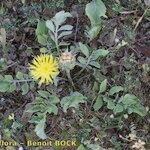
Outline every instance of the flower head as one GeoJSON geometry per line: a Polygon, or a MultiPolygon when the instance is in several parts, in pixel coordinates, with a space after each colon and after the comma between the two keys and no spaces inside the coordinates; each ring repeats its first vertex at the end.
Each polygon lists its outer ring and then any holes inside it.
{"type": "Polygon", "coordinates": [[[46,84],[53,83],[54,78],[59,74],[59,66],[57,61],[56,58],[55,59],[52,55],[44,54],[39,55],[41,56],[36,56],[33,60],[31,65],[30,63],[30,67],[29,65],[31,75],[35,80],[39,80],[39,84],[46,83],[46,84]]]}
{"type": "Polygon", "coordinates": [[[66,51],[62,53],[59,59],[59,62],[62,70],[66,70],[66,69],[70,70],[73,69],[75,65],[75,60],[76,62],[75,57],[75,55],[71,54],[73,53],[71,52],[66,51]]]}

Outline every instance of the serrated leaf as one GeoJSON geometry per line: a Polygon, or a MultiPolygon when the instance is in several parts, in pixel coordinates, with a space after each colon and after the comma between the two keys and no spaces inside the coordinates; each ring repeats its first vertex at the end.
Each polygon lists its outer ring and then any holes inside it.
{"type": "Polygon", "coordinates": [[[98,111],[103,105],[103,101],[102,97],[98,96],[94,105],[93,104],[94,111],[98,111]]]}
{"type": "Polygon", "coordinates": [[[107,79],[106,79],[102,81],[100,85],[100,88],[99,93],[102,93],[106,91],[107,85],[107,79]]]}
{"type": "Polygon", "coordinates": [[[121,91],[123,91],[125,89],[121,86],[115,86],[111,88],[109,92],[109,95],[113,95],[120,92],[121,91]]]}
{"type": "Polygon", "coordinates": [[[78,108],[79,107],[79,103],[85,103],[85,101],[87,98],[82,95],[82,94],[78,92],[75,92],[73,93],[69,96],[63,97],[60,103],[61,103],[61,107],[62,107],[64,112],[67,112],[67,109],[71,107],[78,108]]]}
{"type": "Polygon", "coordinates": [[[81,51],[88,59],[89,55],[89,51],[86,45],[85,45],[80,42],[79,45],[81,51]]]}
{"type": "Polygon", "coordinates": [[[21,86],[22,94],[23,95],[27,94],[29,90],[29,86],[28,83],[25,83],[21,86]]]}

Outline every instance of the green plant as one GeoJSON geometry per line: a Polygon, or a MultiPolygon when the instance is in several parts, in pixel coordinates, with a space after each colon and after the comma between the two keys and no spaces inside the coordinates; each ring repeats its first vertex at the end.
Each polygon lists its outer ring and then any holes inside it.
{"type": "Polygon", "coordinates": [[[79,103],[85,103],[86,101],[84,100],[88,99],[80,93],[78,92],[74,92],[70,94],[70,96],[63,97],[60,103],[61,103],[61,107],[62,107],[64,112],[67,112],[68,107],[69,108],[73,108],[71,107],[78,109],[79,107],[79,103]]]}
{"type": "Polygon", "coordinates": [[[15,135],[16,131],[21,129],[23,126],[15,117],[14,113],[12,113],[10,114],[4,118],[3,117],[3,122],[1,130],[4,135],[4,138],[12,140],[14,139],[11,137],[15,137],[15,135]]]}
{"type": "Polygon", "coordinates": [[[88,68],[91,69],[93,67],[100,68],[100,65],[98,61],[100,56],[100,58],[102,58],[107,56],[109,52],[108,50],[102,49],[94,50],[84,44],[83,45],[80,41],[79,45],[79,49],[80,47],[81,52],[85,57],[80,56],[77,58],[79,62],[79,64],[77,64],[83,68],[80,72],[81,73],[84,69],[88,68]]]}
{"type": "Polygon", "coordinates": [[[145,107],[142,105],[140,101],[135,95],[127,93],[128,94],[122,94],[122,96],[118,96],[120,95],[119,93],[124,91],[124,88],[121,86],[115,86],[111,87],[109,91],[107,92],[106,93],[107,87],[107,80],[105,79],[100,85],[100,87],[96,101],[93,107],[95,111],[99,110],[103,105],[103,102],[106,102],[107,106],[108,109],[112,110],[114,114],[123,113],[129,113],[127,114],[135,113],[141,116],[145,116],[147,112],[146,111],[145,107]],[[103,94],[104,93],[106,94],[103,94]]]}
{"type": "Polygon", "coordinates": [[[40,90],[39,92],[38,90],[38,94],[35,99],[31,104],[32,105],[30,109],[27,110],[27,112],[31,112],[34,113],[31,120],[30,119],[30,123],[34,123],[36,124],[35,131],[38,136],[42,139],[46,139],[47,137],[47,136],[44,130],[45,130],[46,117],[48,113],[50,114],[52,113],[56,115],[57,115],[58,111],[58,108],[56,104],[59,103],[60,100],[59,100],[58,96],[50,94],[48,91],[44,91],[40,90]]]}
{"type": "Polygon", "coordinates": [[[87,37],[91,38],[90,39],[90,41],[97,37],[97,36],[99,33],[102,27],[102,19],[100,18],[105,17],[106,19],[106,8],[104,3],[100,0],[92,0],[91,2],[86,5],[86,9],[85,10],[86,14],[90,20],[91,24],[91,27],[85,32],[87,33],[87,37]]]}
{"type": "Polygon", "coordinates": [[[66,44],[67,43],[61,42],[60,43],[60,39],[64,38],[63,37],[68,35],[72,33],[73,26],[69,25],[63,25],[66,20],[68,17],[72,17],[72,16],[69,12],[61,11],[57,13],[56,14],[51,20],[47,20],[46,22],[46,26],[49,30],[49,34],[51,38],[55,43],[58,53],[60,49],[58,48],[62,45],[66,44]]]}
{"type": "Polygon", "coordinates": [[[22,91],[22,95],[24,95],[28,93],[28,91],[34,87],[34,80],[30,78],[29,77],[27,74],[24,74],[20,72],[17,72],[16,79],[14,79],[12,75],[0,75],[0,92],[4,92],[2,93],[6,92],[11,93],[19,89],[20,90],[22,91]]]}
{"type": "Polygon", "coordinates": [[[48,41],[47,42],[48,38],[48,28],[47,30],[46,25],[44,21],[40,21],[39,19],[36,30],[36,34],[38,41],[41,45],[46,46],[48,41]]]}

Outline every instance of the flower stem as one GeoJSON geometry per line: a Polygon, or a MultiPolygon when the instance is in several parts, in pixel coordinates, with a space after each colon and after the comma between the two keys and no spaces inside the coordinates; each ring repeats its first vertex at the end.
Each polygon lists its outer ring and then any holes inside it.
{"type": "Polygon", "coordinates": [[[75,89],[75,86],[72,79],[70,74],[70,70],[66,70],[66,73],[70,83],[71,83],[74,89],[75,89]]]}

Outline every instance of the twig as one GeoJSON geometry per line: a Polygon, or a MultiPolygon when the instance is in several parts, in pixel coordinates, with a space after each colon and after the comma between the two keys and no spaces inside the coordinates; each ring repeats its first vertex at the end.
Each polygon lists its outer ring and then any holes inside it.
{"type": "Polygon", "coordinates": [[[132,10],[134,11],[123,11],[119,13],[125,15],[132,14],[133,14],[137,12],[137,10],[132,10]]]}
{"type": "Polygon", "coordinates": [[[147,13],[148,9],[148,7],[144,12],[142,16],[141,16],[137,22],[135,27],[133,31],[137,31],[136,30],[143,19],[144,15],[147,13]]]}

